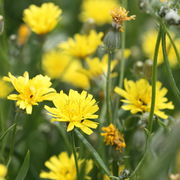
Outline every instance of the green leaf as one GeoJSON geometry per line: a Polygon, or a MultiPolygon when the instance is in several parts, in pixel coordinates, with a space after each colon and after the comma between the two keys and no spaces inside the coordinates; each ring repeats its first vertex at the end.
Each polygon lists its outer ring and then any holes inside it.
{"type": "Polygon", "coordinates": [[[15,180],[24,180],[27,174],[29,168],[30,158],[30,153],[28,149],[28,152],[27,152],[23,163],[19,171],[15,180]]]}
{"type": "Polygon", "coordinates": [[[5,136],[12,130],[15,128],[16,124],[11,125],[5,132],[3,132],[0,136],[0,141],[2,141],[5,136]]]}
{"type": "Polygon", "coordinates": [[[95,149],[93,147],[81,133],[76,129],[75,131],[78,137],[85,146],[87,149],[91,154],[94,158],[94,159],[99,165],[104,172],[109,176],[110,176],[110,173],[107,167],[102,159],[95,149]]]}

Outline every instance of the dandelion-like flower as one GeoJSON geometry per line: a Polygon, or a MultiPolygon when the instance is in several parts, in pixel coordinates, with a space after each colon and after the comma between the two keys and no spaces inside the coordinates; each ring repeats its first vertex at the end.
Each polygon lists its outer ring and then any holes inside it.
{"type": "Polygon", "coordinates": [[[84,35],[76,34],[74,37],[74,39],[70,38],[67,41],[60,44],[59,47],[63,50],[68,54],[75,57],[82,59],[95,52],[98,47],[98,46],[102,44],[102,40],[101,39],[103,35],[103,33],[102,32],[98,33],[93,30],[92,29],[88,35],[84,35]]]}
{"type": "MultiPolygon", "coordinates": [[[[103,56],[101,60],[97,57],[91,58],[87,58],[86,60],[87,66],[88,67],[81,70],[84,74],[85,74],[91,79],[97,78],[98,77],[102,75],[106,75],[107,71],[108,61],[108,56],[107,54],[103,56]]],[[[111,65],[111,71],[113,71],[113,70],[117,64],[118,63],[117,60],[112,60],[111,65]]]]}
{"type": "MultiPolygon", "coordinates": [[[[72,155],[69,157],[67,153],[68,152],[63,152],[56,156],[52,156],[49,160],[45,162],[45,166],[51,171],[47,172],[43,171],[40,173],[40,177],[42,178],[56,180],[75,180],[77,179],[75,162],[74,160],[74,156],[72,155]]],[[[85,176],[84,179],[88,179],[91,178],[87,175],[91,170],[93,166],[91,165],[93,164],[92,160],[90,160],[78,159],[78,166],[81,168],[85,161],[85,165],[84,172],[85,176]]]]}
{"type": "MultiPolygon", "coordinates": [[[[154,48],[156,43],[157,33],[158,32],[151,30],[153,31],[149,31],[146,33],[145,34],[143,38],[143,44],[142,42],[143,49],[145,53],[148,57],[148,58],[153,59],[154,53],[154,48]]],[[[173,47],[172,46],[170,41],[168,37],[166,37],[167,52],[168,54],[170,65],[174,68],[178,61],[177,60],[176,54],[173,47]]],[[[162,46],[160,43],[160,46],[158,54],[158,63],[159,65],[163,63],[163,57],[162,46]]],[[[180,39],[178,38],[173,40],[178,50],[179,48],[180,50],[180,39]]],[[[175,36],[172,32],[171,35],[173,37],[175,36]]]]}
{"type": "Polygon", "coordinates": [[[9,77],[7,77],[3,78],[7,81],[11,82],[15,89],[19,94],[11,94],[7,97],[10,101],[11,100],[17,101],[16,104],[21,109],[26,109],[26,113],[29,114],[33,113],[32,112],[32,106],[34,105],[38,105],[38,103],[43,101],[46,100],[51,100],[55,91],[53,88],[50,88],[51,85],[50,78],[47,76],[38,75],[31,79],[29,79],[29,75],[28,72],[25,72],[23,76],[16,77],[9,73],[9,77]]]}
{"type": "MultiPolygon", "coordinates": [[[[152,89],[152,88],[148,81],[144,79],[141,79],[135,82],[130,80],[125,79],[124,84],[125,90],[122,89],[118,87],[115,88],[115,92],[124,98],[126,99],[120,100],[125,103],[122,107],[125,110],[130,110],[131,114],[135,114],[139,112],[143,113],[146,112],[150,112],[151,103],[152,89]]],[[[164,96],[167,94],[167,90],[166,88],[162,88],[162,84],[159,82],[157,82],[156,85],[156,94],[155,107],[154,114],[163,119],[167,119],[168,117],[163,111],[163,110],[168,109],[174,109],[174,104],[173,106],[172,102],[166,102],[169,100],[164,96]]]]}
{"type": "Polygon", "coordinates": [[[29,8],[28,8],[24,10],[23,19],[26,24],[31,28],[31,30],[37,34],[45,34],[53,30],[57,24],[59,20],[62,10],[57,6],[52,3],[44,3],[40,6],[42,7],[39,7],[35,5],[30,5],[29,8]]]}
{"type": "Polygon", "coordinates": [[[113,124],[110,124],[110,125],[106,127],[102,127],[102,131],[103,129],[104,133],[101,133],[101,136],[104,136],[104,141],[106,145],[114,146],[116,150],[118,150],[122,151],[122,149],[126,147],[126,146],[123,135],[120,132],[113,124]]]}
{"type": "Polygon", "coordinates": [[[118,6],[118,4],[117,0],[84,0],[82,6],[82,10],[80,15],[80,19],[84,22],[90,19],[93,19],[96,24],[99,25],[103,25],[107,23],[111,23],[111,16],[109,14],[110,10],[113,8],[118,6]]]}
{"type": "Polygon", "coordinates": [[[2,164],[0,164],[0,180],[5,180],[5,177],[7,173],[7,169],[6,166],[5,166],[2,164]]]}
{"type": "Polygon", "coordinates": [[[88,119],[97,119],[98,115],[95,114],[98,110],[99,109],[95,99],[93,99],[93,96],[85,91],[82,91],[82,93],[78,93],[78,92],[71,89],[69,92],[69,95],[67,95],[62,91],[56,95],[56,96],[53,100],[53,102],[55,106],[55,108],[50,108],[52,107],[45,106],[45,108],[53,118],[52,117],[51,121],[68,122],[67,131],[73,130],[75,126],[76,127],[80,128],[83,132],[89,135],[93,133],[93,131],[89,128],[97,128],[98,123],[90,120],[88,119]]]}
{"type": "Polygon", "coordinates": [[[13,88],[6,82],[1,78],[0,79],[0,98],[6,98],[9,93],[12,92],[13,88]]]}
{"type": "Polygon", "coordinates": [[[123,31],[123,30],[122,26],[124,21],[136,20],[135,19],[136,16],[134,15],[128,16],[129,10],[128,12],[125,8],[121,7],[118,7],[120,8],[115,8],[111,10],[111,14],[113,21],[118,29],[121,31],[123,31]]]}

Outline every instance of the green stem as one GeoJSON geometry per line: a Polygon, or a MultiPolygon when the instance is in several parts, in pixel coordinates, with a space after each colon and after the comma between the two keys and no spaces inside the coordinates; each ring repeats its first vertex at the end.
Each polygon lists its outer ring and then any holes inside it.
{"type": "Polygon", "coordinates": [[[155,50],[154,55],[153,63],[152,72],[152,89],[151,104],[149,119],[148,124],[148,129],[151,135],[153,124],[153,119],[155,107],[156,93],[156,88],[157,72],[157,63],[159,50],[161,38],[162,28],[160,27],[158,35],[156,42],[155,50]]]}
{"type": "Polygon", "coordinates": [[[164,60],[168,74],[169,74],[170,86],[171,84],[172,89],[174,92],[174,93],[180,102],[180,92],[177,86],[172,73],[169,62],[168,57],[167,51],[166,48],[166,32],[164,28],[163,27],[162,40],[162,48],[164,60]]]}
{"type": "Polygon", "coordinates": [[[74,132],[75,131],[71,132],[71,137],[72,145],[72,149],[74,157],[75,163],[76,168],[77,180],[80,180],[80,176],[79,172],[78,161],[77,157],[75,143],[74,132]]]}
{"type": "Polygon", "coordinates": [[[111,50],[109,50],[108,55],[109,55],[108,62],[107,76],[106,83],[106,100],[107,110],[107,114],[108,122],[111,123],[112,121],[112,116],[111,101],[111,76],[110,78],[111,72],[111,64],[113,53],[111,50]]]}

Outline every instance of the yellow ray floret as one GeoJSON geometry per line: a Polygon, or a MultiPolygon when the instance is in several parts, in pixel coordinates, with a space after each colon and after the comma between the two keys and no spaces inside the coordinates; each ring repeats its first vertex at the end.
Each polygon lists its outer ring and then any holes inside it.
{"type": "Polygon", "coordinates": [[[21,109],[26,109],[26,113],[29,114],[33,113],[32,112],[32,106],[34,105],[38,105],[38,103],[43,101],[46,100],[51,100],[55,91],[53,88],[50,88],[51,85],[50,78],[47,76],[38,75],[31,79],[29,79],[29,75],[28,72],[25,72],[23,76],[16,77],[9,73],[9,77],[5,77],[4,79],[10,82],[11,82],[15,89],[19,94],[11,94],[7,97],[10,101],[11,100],[17,101],[16,104],[21,109]]]}
{"type": "Polygon", "coordinates": [[[2,164],[0,164],[0,180],[5,180],[5,177],[7,173],[7,169],[6,166],[5,166],[2,164]]]}
{"type": "Polygon", "coordinates": [[[84,0],[81,9],[80,20],[84,22],[90,19],[93,19],[97,25],[102,25],[107,23],[111,23],[112,21],[110,14],[110,10],[113,8],[118,6],[119,5],[117,0],[84,0]]]}
{"type": "MultiPolygon", "coordinates": [[[[45,166],[49,169],[49,172],[42,171],[40,174],[41,179],[42,178],[56,180],[76,180],[77,177],[76,172],[76,168],[73,154],[69,157],[67,152],[63,152],[56,156],[52,156],[49,160],[45,162],[45,166]]],[[[93,164],[92,160],[90,160],[78,159],[78,166],[81,168],[85,161],[85,168],[83,167],[84,169],[85,179],[89,179],[91,178],[87,175],[91,170],[93,166],[93,164]]]]}
{"type": "MultiPolygon", "coordinates": [[[[125,104],[121,107],[125,110],[131,110],[129,111],[133,114],[140,112],[142,113],[151,111],[150,110],[151,104],[151,100],[152,88],[148,81],[144,79],[141,79],[135,82],[130,80],[125,79],[124,84],[125,90],[122,89],[118,87],[115,88],[115,92],[117,93],[125,99],[121,100],[125,104]]],[[[174,109],[174,104],[173,106],[172,102],[168,102],[168,99],[164,96],[167,94],[167,90],[166,88],[162,88],[162,84],[159,82],[157,82],[156,85],[156,94],[155,109],[154,111],[155,115],[156,115],[163,119],[167,119],[168,117],[163,111],[163,110],[168,109],[174,109]]]]}
{"type": "Polygon", "coordinates": [[[74,37],[74,40],[73,38],[69,38],[67,41],[60,44],[59,47],[63,50],[68,54],[75,57],[83,59],[84,58],[89,55],[90,55],[95,52],[98,47],[98,46],[102,44],[102,40],[101,39],[103,35],[103,33],[102,32],[98,33],[93,30],[91,30],[91,32],[87,35],[76,34],[74,37]]]}
{"type": "Polygon", "coordinates": [[[0,79],[0,98],[6,98],[9,93],[12,92],[13,89],[12,86],[11,86],[1,78],[0,79]]]}
{"type": "Polygon", "coordinates": [[[29,8],[28,8],[24,10],[23,19],[26,24],[31,28],[31,30],[37,34],[45,34],[53,30],[57,24],[59,20],[62,10],[57,6],[52,3],[44,3],[40,6],[42,7],[39,7],[35,5],[30,5],[29,8]]]}
{"type": "MultiPolygon", "coordinates": [[[[107,71],[108,63],[108,56],[107,54],[103,56],[102,59],[97,58],[99,57],[92,58],[88,58],[86,59],[87,67],[88,68],[84,68],[80,71],[83,72],[85,74],[91,79],[97,78],[97,77],[102,75],[106,75],[107,71]]],[[[113,71],[113,70],[117,64],[118,63],[117,60],[112,60],[111,65],[111,71],[113,71]]]]}
{"type": "MultiPolygon", "coordinates": [[[[148,57],[148,58],[153,59],[154,53],[155,43],[156,45],[157,32],[152,30],[153,31],[149,31],[146,33],[145,34],[143,38],[143,44],[142,42],[143,48],[143,49],[145,53],[148,57]]],[[[177,59],[176,54],[172,46],[168,37],[166,39],[167,51],[169,59],[170,64],[173,68],[177,63],[178,62],[177,59]]],[[[162,64],[163,62],[163,57],[162,46],[160,43],[160,46],[158,54],[158,64],[162,64]]],[[[173,40],[178,50],[179,48],[180,50],[180,39],[178,38],[173,40]]],[[[171,31],[171,36],[173,37],[175,36],[171,31]]]]}
{"type": "Polygon", "coordinates": [[[91,119],[97,119],[98,115],[95,114],[98,110],[99,109],[96,103],[96,101],[90,93],[89,95],[86,91],[82,91],[82,93],[78,93],[78,92],[71,89],[69,92],[69,95],[66,95],[62,90],[61,92],[56,94],[56,98],[52,99],[55,106],[55,108],[50,108],[52,107],[45,106],[45,108],[53,118],[51,120],[53,121],[68,122],[67,132],[73,130],[75,126],[76,127],[80,128],[83,132],[89,135],[93,133],[93,131],[89,128],[97,128],[98,123],[90,120],[91,119]]]}

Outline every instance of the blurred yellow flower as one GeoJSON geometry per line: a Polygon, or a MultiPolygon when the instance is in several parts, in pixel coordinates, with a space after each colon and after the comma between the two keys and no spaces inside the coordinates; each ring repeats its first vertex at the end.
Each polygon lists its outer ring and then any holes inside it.
{"type": "Polygon", "coordinates": [[[180,180],[180,174],[171,174],[170,176],[170,180],[180,180]]]}
{"type": "Polygon", "coordinates": [[[95,99],[93,99],[93,96],[85,91],[82,91],[81,94],[71,89],[69,92],[69,95],[67,95],[62,91],[56,95],[56,96],[53,100],[53,102],[55,106],[55,108],[50,108],[52,107],[45,106],[45,108],[53,118],[52,117],[51,121],[68,122],[67,132],[73,130],[75,126],[76,127],[80,128],[83,132],[89,135],[93,133],[93,131],[89,128],[97,128],[98,123],[90,120],[88,119],[97,119],[98,115],[93,114],[96,113],[99,109],[95,99]]]}
{"type": "MultiPolygon", "coordinates": [[[[97,78],[97,77],[102,75],[106,75],[107,71],[108,61],[108,56],[107,54],[103,56],[102,59],[100,59],[97,57],[92,58],[88,58],[86,59],[87,67],[88,68],[84,68],[80,71],[83,72],[85,74],[91,79],[97,78]]],[[[113,70],[117,64],[118,63],[117,60],[112,60],[111,65],[111,71],[113,71],[113,70]]]]}
{"type": "Polygon", "coordinates": [[[62,78],[62,81],[72,84],[73,86],[85,89],[89,89],[90,85],[90,81],[87,75],[86,75],[80,71],[82,68],[82,64],[77,60],[72,60],[69,66],[64,74],[62,78]]]}
{"type": "Polygon", "coordinates": [[[31,28],[31,30],[37,34],[45,34],[53,30],[57,24],[59,20],[62,10],[57,6],[52,3],[44,3],[40,6],[42,7],[39,7],[35,5],[30,5],[29,8],[25,9],[23,13],[23,19],[26,24],[31,28]]]}
{"type": "Polygon", "coordinates": [[[68,54],[75,57],[82,59],[89,55],[90,55],[95,52],[99,45],[101,45],[102,42],[101,39],[103,35],[103,33],[102,32],[98,33],[93,30],[92,29],[88,35],[75,34],[74,39],[72,38],[70,38],[65,42],[60,43],[59,47],[63,50],[68,54]]]}
{"type": "MultiPolygon", "coordinates": [[[[152,88],[148,81],[144,79],[141,79],[135,82],[130,80],[125,79],[124,84],[125,90],[122,89],[118,87],[115,88],[115,92],[124,98],[126,99],[120,100],[125,103],[122,107],[125,110],[130,110],[131,114],[135,114],[139,112],[145,113],[143,112],[149,112],[150,110],[151,104],[151,100],[152,88]]],[[[159,82],[157,82],[156,85],[156,94],[155,109],[154,111],[155,115],[156,115],[163,119],[167,119],[169,117],[161,110],[168,109],[174,109],[174,104],[173,106],[172,102],[166,102],[169,100],[164,96],[166,95],[168,90],[166,88],[162,88],[162,84],[159,82]]]]}
{"type": "Polygon", "coordinates": [[[20,46],[25,44],[30,34],[30,30],[28,26],[25,24],[21,24],[18,30],[18,34],[17,41],[18,45],[20,45],[20,46]]]}
{"type": "Polygon", "coordinates": [[[34,105],[38,105],[38,103],[43,101],[46,100],[51,100],[53,92],[55,92],[56,91],[52,88],[50,88],[51,85],[50,78],[46,76],[38,75],[31,79],[29,79],[29,75],[28,72],[25,72],[23,76],[16,77],[9,73],[9,77],[7,77],[3,78],[7,81],[11,82],[15,89],[19,94],[11,94],[7,97],[10,101],[11,100],[17,101],[16,104],[21,109],[26,109],[26,113],[29,114],[33,113],[32,112],[32,106],[34,105]]]}
{"type": "Polygon", "coordinates": [[[113,124],[110,124],[110,125],[106,127],[102,127],[102,131],[103,129],[104,133],[101,133],[101,136],[104,136],[104,141],[106,145],[114,146],[116,150],[122,151],[122,149],[126,147],[126,146],[123,135],[121,133],[113,124]]]}
{"type": "Polygon", "coordinates": [[[5,180],[5,177],[7,173],[7,169],[6,166],[5,166],[2,164],[0,164],[0,180],[5,180]]]}
{"type": "Polygon", "coordinates": [[[69,66],[71,60],[69,56],[68,56],[61,52],[63,51],[55,50],[51,50],[53,51],[50,51],[44,54],[42,60],[42,68],[46,74],[47,75],[52,78],[60,78],[68,67],[68,64],[69,66]]]}
{"type": "MultiPolygon", "coordinates": [[[[145,53],[148,57],[148,58],[153,59],[155,47],[157,36],[157,32],[152,30],[153,31],[149,31],[146,33],[145,34],[143,38],[143,44],[142,42],[143,49],[145,53]]],[[[170,63],[170,65],[174,67],[177,63],[177,58],[174,50],[172,46],[171,45],[169,38],[167,36],[166,40],[167,50],[170,63]]],[[[160,43],[160,46],[158,56],[158,64],[162,64],[163,62],[163,57],[162,46],[160,43]]],[[[180,50],[180,39],[175,39],[174,42],[178,50],[179,48],[180,50]]],[[[175,36],[172,32],[171,35],[173,37],[175,36]]]]}
{"type": "Polygon", "coordinates": [[[135,19],[136,16],[134,15],[128,16],[129,10],[128,12],[125,8],[121,7],[117,8],[118,7],[114,8],[111,10],[111,14],[113,21],[119,29],[120,31],[124,31],[123,30],[122,26],[124,21],[136,20],[135,19]]]}
{"type": "Polygon", "coordinates": [[[89,19],[93,19],[97,25],[102,25],[107,23],[111,23],[112,21],[110,14],[110,10],[115,7],[118,6],[118,1],[116,0],[84,0],[82,4],[81,12],[80,16],[80,20],[84,22],[88,20],[89,19]]]}
{"type": "Polygon", "coordinates": [[[12,92],[13,88],[6,82],[1,78],[0,79],[0,98],[6,98],[9,93],[12,92]]]}
{"type": "MultiPolygon", "coordinates": [[[[63,152],[56,156],[52,156],[49,160],[45,162],[45,166],[51,171],[47,172],[43,171],[40,173],[40,178],[50,179],[55,180],[75,180],[77,179],[75,162],[74,160],[74,156],[72,155],[69,157],[67,152],[63,152]]],[[[91,179],[87,174],[91,171],[93,167],[93,163],[92,160],[90,160],[78,159],[78,166],[81,168],[84,163],[82,162],[85,162],[85,165],[84,172],[85,175],[84,180],[91,179]]]]}

